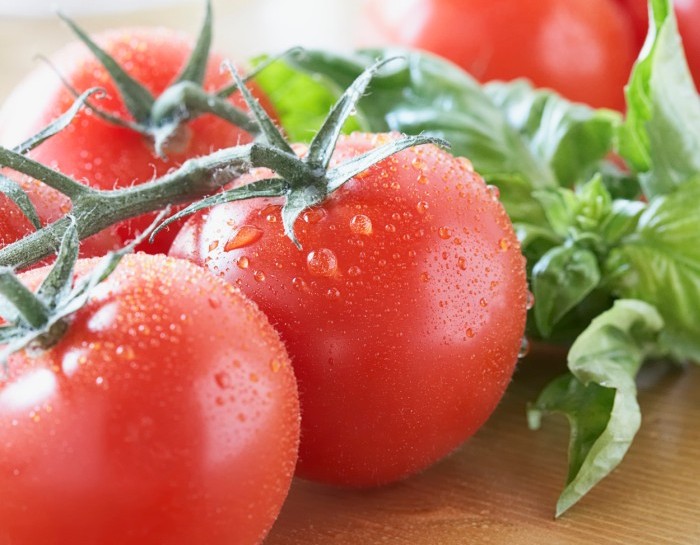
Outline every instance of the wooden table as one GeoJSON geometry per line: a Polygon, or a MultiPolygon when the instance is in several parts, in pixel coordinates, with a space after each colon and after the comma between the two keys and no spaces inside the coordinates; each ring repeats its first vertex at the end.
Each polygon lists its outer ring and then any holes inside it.
{"type": "Polygon", "coordinates": [[[643,425],[622,465],[559,520],[553,520],[554,505],[565,480],[568,428],[564,418],[547,418],[539,432],[528,431],[525,420],[525,403],[534,399],[541,386],[561,371],[561,356],[549,355],[523,361],[499,408],[484,428],[452,455],[423,474],[392,486],[364,491],[338,489],[296,480],[284,509],[264,545],[430,545],[505,544],[509,545],[648,544],[700,545],[700,367],[679,371],[658,363],[644,369],[639,383],[643,425]]]}

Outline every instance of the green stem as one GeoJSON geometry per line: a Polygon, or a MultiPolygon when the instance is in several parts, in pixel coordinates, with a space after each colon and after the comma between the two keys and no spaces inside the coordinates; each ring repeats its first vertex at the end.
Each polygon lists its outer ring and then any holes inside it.
{"type": "Polygon", "coordinates": [[[48,310],[32,291],[22,284],[22,282],[15,276],[10,268],[2,268],[0,271],[0,294],[9,302],[19,315],[26,323],[35,328],[39,328],[46,324],[48,320],[48,310]]]}
{"type": "Polygon", "coordinates": [[[82,240],[118,222],[149,212],[159,210],[170,204],[180,204],[211,194],[250,166],[251,148],[255,145],[247,145],[221,150],[208,156],[187,161],[177,170],[153,181],[129,188],[109,191],[90,191],[82,193],[74,199],[71,214],[74,220],[64,217],[12,244],[0,249],[0,266],[24,268],[54,253],[72,221],[78,226],[78,237],[82,240]],[[222,169],[227,169],[226,175],[222,176],[214,173],[222,169]]]}
{"type": "Polygon", "coordinates": [[[226,100],[206,92],[201,86],[189,81],[183,81],[166,89],[155,102],[151,111],[151,125],[155,127],[159,126],[169,119],[175,118],[184,111],[187,120],[204,113],[211,113],[239,127],[252,135],[256,135],[260,132],[257,124],[243,111],[226,100]]]}

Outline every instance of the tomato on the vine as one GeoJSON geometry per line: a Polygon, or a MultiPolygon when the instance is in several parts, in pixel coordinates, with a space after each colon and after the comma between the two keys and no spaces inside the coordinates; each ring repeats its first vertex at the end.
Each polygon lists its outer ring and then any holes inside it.
{"type": "Polygon", "coordinates": [[[428,50],[453,61],[481,81],[527,77],[536,85],[553,89],[571,100],[587,103],[596,107],[624,108],[623,88],[628,79],[637,52],[632,25],[618,5],[610,0],[539,0],[535,1],[501,0],[414,0],[409,2],[392,1],[366,2],[366,21],[375,34],[374,40],[428,50]]]}
{"type": "MultiPolygon", "coordinates": [[[[228,122],[209,114],[201,116],[187,123],[176,142],[168,148],[166,158],[158,157],[150,140],[132,129],[116,125],[103,119],[88,109],[83,109],[67,128],[31,152],[31,157],[92,187],[106,189],[129,186],[149,181],[182,164],[186,159],[207,154],[215,150],[251,141],[250,135],[228,122]]],[[[58,71],[68,84],[80,92],[92,87],[103,88],[108,95],[101,100],[92,100],[96,106],[119,118],[130,119],[128,112],[110,76],[94,55],[81,43],[72,43],[51,58],[52,67],[42,65],[17,86],[0,111],[0,144],[9,147],[16,145],[35,133],[71,106],[74,97],[55,72],[58,71]]],[[[133,77],[155,96],[159,95],[178,74],[192,51],[192,42],[187,36],[162,28],[137,28],[111,31],[95,37],[96,41],[133,77]]],[[[132,238],[153,220],[152,214],[119,224],[102,237],[103,243],[93,243],[94,251],[83,250],[83,255],[100,255],[132,238]]],[[[49,189],[40,190],[43,195],[36,195],[36,184],[24,178],[23,183],[35,205],[43,204],[45,211],[41,218],[43,222],[50,222],[63,215],[70,208],[69,199],[49,189]]],[[[219,69],[223,58],[213,53],[210,57],[203,87],[211,92],[231,83],[231,77],[219,69]]],[[[138,248],[150,253],[166,252],[176,233],[176,228],[159,233],[153,244],[144,243],[138,248]]],[[[0,210],[3,214],[14,206],[7,201],[0,210]]],[[[239,96],[230,98],[238,106],[244,105],[239,96]]]]}
{"type": "MultiPolygon", "coordinates": [[[[284,346],[262,312],[230,285],[190,263],[161,256],[126,255],[114,273],[95,288],[87,304],[74,314],[58,343],[39,353],[22,350],[11,355],[0,381],[0,542],[16,545],[98,544],[102,545],[169,544],[258,544],[277,515],[291,482],[297,453],[299,417],[295,378],[284,346]]],[[[22,274],[26,284],[35,288],[48,272],[45,267],[22,274]]],[[[77,276],[87,275],[98,260],[78,261],[77,276]]]]}
{"type": "MultiPolygon", "coordinates": [[[[303,249],[298,249],[283,233],[279,199],[240,201],[218,206],[192,217],[176,237],[170,254],[193,260],[233,283],[256,302],[278,330],[290,354],[298,380],[303,417],[298,473],[302,476],[331,483],[361,486],[390,482],[419,471],[454,449],[481,426],[498,403],[513,372],[524,331],[527,295],[524,260],[510,221],[495,194],[463,159],[458,159],[432,145],[401,151],[347,182],[322,204],[306,210],[296,222],[294,230],[303,249]]],[[[394,136],[359,134],[340,138],[333,160],[341,162],[388,141],[394,136]]],[[[240,183],[271,176],[269,172],[260,170],[243,177],[240,183]]]]}

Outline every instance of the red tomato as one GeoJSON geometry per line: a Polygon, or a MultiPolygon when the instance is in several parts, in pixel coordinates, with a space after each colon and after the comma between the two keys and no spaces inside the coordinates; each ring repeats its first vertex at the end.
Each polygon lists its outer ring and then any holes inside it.
{"type": "MultiPolygon", "coordinates": [[[[431,146],[402,151],[348,182],[321,206],[306,211],[294,226],[303,251],[283,235],[279,201],[266,199],[226,204],[190,218],[174,242],[171,253],[202,265],[237,285],[258,304],[278,329],[291,357],[299,384],[303,416],[298,474],[331,483],[359,486],[387,483],[417,472],[450,452],[479,428],[496,406],[513,372],[525,326],[526,286],[524,260],[508,217],[498,200],[466,161],[431,146]]],[[[341,138],[334,160],[348,159],[388,140],[388,135],[361,135],[341,138]]],[[[269,172],[259,171],[243,180],[269,176],[269,172]]]]}
{"type": "MultiPolygon", "coordinates": [[[[182,164],[186,159],[251,140],[249,135],[231,124],[211,115],[204,115],[188,123],[184,138],[178,142],[178,150],[170,149],[167,160],[158,158],[150,141],[136,132],[110,123],[85,110],[77,115],[69,127],[33,151],[31,157],[95,188],[111,189],[146,182],[182,164]]],[[[131,75],[157,97],[177,75],[191,52],[192,42],[187,37],[166,29],[129,29],[109,32],[97,37],[96,41],[131,75]]],[[[8,147],[16,145],[39,130],[69,107],[74,99],[54,72],[48,66],[41,66],[27,77],[7,100],[0,112],[0,144],[8,147]]],[[[80,92],[96,85],[106,90],[109,97],[96,102],[102,109],[123,118],[128,118],[128,113],[109,75],[84,45],[75,42],[57,53],[52,62],[69,83],[80,92]]],[[[123,223],[111,230],[112,236],[103,235],[104,245],[94,253],[84,252],[89,255],[100,255],[131,238],[153,220],[152,214],[123,223]]],[[[47,211],[41,220],[50,221],[64,214],[70,206],[67,198],[50,190],[34,196],[33,185],[28,185],[34,205],[47,198],[46,192],[55,194],[48,198],[47,211]]],[[[230,75],[220,72],[221,56],[212,55],[204,85],[209,90],[217,89],[231,82],[230,75]]],[[[178,229],[171,229],[152,244],[144,243],[139,248],[150,253],[166,252],[178,229]]],[[[232,101],[239,105],[244,104],[239,96],[232,101]]]]}
{"type": "Polygon", "coordinates": [[[378,2],[366,2],[368,24],[373,27],[378,41],[424,49],[438,54],[454,62],[483,82],[495,79],[509,80],[520,77],[529,78],[535,85],[554,89],[571,100],[583,102],[597,107],[624,108],[623,90],[637,53],[632,26],[620,8],[609,0],[416,0],[405,2],[383,0],[378,2]]]}
{"type": "MultiPolygon", "coordinates": [[[[115,272],[95,290],[87,305],[74,314],[67,332],[56,345],[38,355],[19,352],[10,357],[8,372],[0,378],[0,489],[0,534],[3,543],[52,545],[81,544],[119,545],[192,544],[222,545],[258,543],[273,522],[288,491],[297,453],[299,418],[295,382],[286,351],[264,315],[232,287],[190,263],[161,256],[137,255],[125,257],[115,272]]],[[[47,271],[46,267],[22,275],[26,283],[35,287],[47,271]]],[[[79,261],[78,275],[85,274],[97,261],[79,261]]]]}
{"type": "MultiPolygon", "coordinates": [[[[700,90],[700,0],[674,0],[673,4],[678,22],[679,31],[682,38],[686,56],[696,87],[700,90]]],[[[648,6],[646,0],[617,0],[627,10],[634,24],[640,47],[645,38],[648,26],[648,6]]]]}

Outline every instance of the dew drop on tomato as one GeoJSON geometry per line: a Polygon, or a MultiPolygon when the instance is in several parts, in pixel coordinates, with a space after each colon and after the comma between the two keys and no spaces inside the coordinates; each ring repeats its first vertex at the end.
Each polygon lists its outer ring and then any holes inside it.
{"type": "Polygon", "coordinates": [[[263,230],[257,227],[249,225],[243,225],[234,235],[233,237],[226,242],[224,249],[227,252],[248,246],[258,241],[263,235],[263,230]]]}
{"type": "Polygon", "coordinates": [[[312,251],[307,255],[307,266],[312,275],[329,277],[336,274],[338,266],[337,257],[332,250],[325,248],[320,248],[320,249],[312,251]]]}

